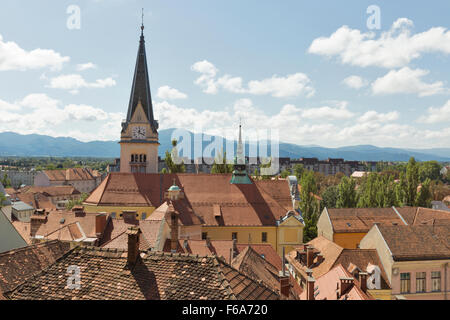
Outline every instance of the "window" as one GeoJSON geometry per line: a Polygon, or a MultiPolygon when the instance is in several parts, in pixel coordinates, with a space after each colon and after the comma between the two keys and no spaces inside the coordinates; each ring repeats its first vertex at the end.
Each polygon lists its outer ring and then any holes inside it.
{"type": "Polygon", "coordinates": [[[416,275],[416,292],[425,292],[426,290],[426,272],[417,272],[416,275]]]}
{"type": "Polygon", "coordinates": [[[206,240],[207,238],[207,232],[202,232],[202,240],[206,240]]]}
{"type": "Polygon", "coordinates": [[[267,232],[262,232],[262,242],[265,242],[263,243],[267,242],[267,232]]]}
{"type": "Polygon", "coordinates": [[[232,240],[237,240],[237,232],[233,232],[232,235],[232,240]]]}
{"type": "Polygon", "coordinates": [[[440,291],[441,291],[441,273],[440,271],[436,271],[431,273],[432,290],[433,292],[440,291]]]}
{"type": "Polygon", "coordinates": [[[410,293],[410,273],[401,273],[400,275],[401,293],[410,293]]]}

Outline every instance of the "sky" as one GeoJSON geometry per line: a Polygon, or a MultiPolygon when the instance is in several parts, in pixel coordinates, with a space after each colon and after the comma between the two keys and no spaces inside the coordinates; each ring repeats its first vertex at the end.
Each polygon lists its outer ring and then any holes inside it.
{"type": "Polygon", "coordinates": [[[450,147],[450,85],[448,76],[450,69],[450,34],[448,23],[449,1],[372,1],[356,0],[338,1],[200,0],[38,0],[1,0],[0,5],[0,132],[11,131],[23,134],[37,133],[58,137],[72,137],[82,141],[105,140],[119,140],[121,124],[127,110],[140,33],[141,8],[144,8],[145,37],[155,118],[159,121],[160,129],[176,128],[221,135],[231,131],[236,132],[241,118],[244,134],[266,129],[277,130],[280,141],[306,145],[317,145],[328,147],[368,144],[384,147],[419,148],[450,147]]]}

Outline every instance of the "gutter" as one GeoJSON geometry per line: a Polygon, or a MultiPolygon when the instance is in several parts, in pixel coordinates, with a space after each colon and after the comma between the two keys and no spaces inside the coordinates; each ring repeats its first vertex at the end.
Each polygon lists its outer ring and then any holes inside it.
{"type": "Polygon", "coordinates": [[[395,207],[396,206],[392,206],[392,208],[400,218],[406,226],[407,224],[408,226],[408,224],[401,215],[395,207]]]}

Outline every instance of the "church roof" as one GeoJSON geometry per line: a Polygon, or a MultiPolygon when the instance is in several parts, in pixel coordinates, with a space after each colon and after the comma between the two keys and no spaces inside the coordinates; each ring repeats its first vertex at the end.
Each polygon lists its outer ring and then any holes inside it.
{"type": "MultiPolygon", "coordinates": [[[[158,207],[165,201],[164,194],[172,184],[174,177],[185,195],[185,199],[177,201],[177,210],[183,217],[183,211],[190,212],[184,216],[193,218],[197,216],[201,219],[203,224],[213,226],[275,226],[278,219],[292,209],[292,203],[288,184],[285,180],[263,181],[256,181],[252,184],[244,185],[230,184],[231,174],[171,174],[111,173],[92,193],[90,197],[86,199],[85,204],[100,206],[140,206],[145,207],[149,206],[158,207]]],[[[188,221],[183,221],[184,226],[192,224],[188,221]]]]}
{"type": "Polygon", "coordinates": [[[129,104],[126,121],[128,123],[131,119],[140,100],[143,107],[145,113],[152,127],[153,131],[157,131],[158,127],[157,123],[154,119],[152,102],[150,89],[149,76],[147,64],[144,35],[143,36],[143,31],[141,34],[135,69],[132,87],[129,104]]]}

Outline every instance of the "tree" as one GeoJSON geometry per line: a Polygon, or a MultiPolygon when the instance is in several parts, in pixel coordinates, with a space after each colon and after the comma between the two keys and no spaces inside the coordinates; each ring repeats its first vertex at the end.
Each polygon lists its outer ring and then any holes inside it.
{"type": "Polygon", "coordinates": [[[402,171],[400,174],[399,181],[396,185],[395,187],[395,191],[396,203],[398,206],[404,206],[406,202],[406,190],[407,186],[405,174],[402,171]]]}
{"type": "Polygon", "coordinates": [[[304,168],[302,164],[295,164],[293,167],[292,171],[295,176],[297,177],[297,181],[300,181],[301,178],[305,169],[304,168]]]}
{"type": "Polygon", "coordinates": [[[440,173],[441,167],[437,161],[427,161],[422,163],[421,163],[419,167],[419,177],[421,182],[424,182],[427,178],[431,180],[438,180],[440,176],[440,173]]]}
{"type": "Polygon", "coordinates": [[[338,197],[338,186],[334,185],[335,186],[330,186],[323,192],[321,196],[323,200],[322,203],[324,207],[331,208],[335,208],[336,206],[337,201],[338,197]]]}
{"type": "Polygon", "coordinates": [[[317,223],[320,206],[319,201],[315,197],[317,190],[317,185],[314,176],[313,172],[308,171],[303,173],[301,180],[300,200],[299,207],[302,213],[305,224],[303,235],[303,242],[305,243],[317,237],[317,223]]]}
{"type": "Polygon", "coordinates": [[[415,157],[411,157],[406,168],[406,184],[405,197],[405,201],[404,205],[409,206],[414,206],[415,200],[416,200],[417,190],[419,183],[419,173],[418,166],[414,158],[415,157]]]}
{"type": "Polygon", "coordinates": [[[2,178],[1,182],[5,188],[10,188],[11,186],[11,180],[8,178],[7,173],[4,173],[3,180],[2,178]]]}
{"type": "Polygon", "coordinates": [[[3,206],[3,203],[7,200],[5,195],[2,193],[0,193],[0,210],[3,206]]]}
{"type": "Polygon", "coordinates": [[[287,178],[291,173],[291,172],[287,170],[283,170],[280,174],[281,178],[287,178]]]}
{"type": "Polygon", "coordinates": [[[356,207],[357,199],[355,188],[356,184],[355,180],[353,178],[349,178],[345,176],[346,177],[343,177],[339,185],[338,186],[338,198],[336,203],[336,207],[339,208],[352,208],[356,207]]]}
{"type": "Polygon", "coordinates": [[[165,162],[168,169],[170,173],[182,173],[186,171],[183,161],[180,162],[182,163],[177,164],[172,157],[172,153],[177,161],[178,159],[178,152],[176,146],[177,146],[177,142],[176,140],[172,140],[172,144],[173,148],[171,153],[170,154],[167,150],[165,153],[165,162]]]}
{"type": "Polygon", "coordinates": [[[227,164],[226,161],[226,151],[223,156],[222,158],[222,154],[218,151],[216,157],[215,157],[213,165],[211,169],[211,173],[214,174],[223,174],[232,173],[233,171],[233,165],[231,164],[227,164]]]}
{"type": "Polygon", "coordinates": [[[423,207],[427,207],[427,208],[431,207],[432,194],[431,191],[431,181],[428,177],[422,184],[419,188],[420,188],[419,192],[417,194],[415,201],[415,205],[418,206],[423,207]]]}
{"type": "Polygon", "coordinates": [[[161,172],[162,174],[166,174],[167,173],[167,169],[166,168],[162,168],[161,172]]]}
{"type": "Polygon", "coordinates": [[[82,205],[85,200],[89,197],[89,194],[87,193],[82,193],[79,199],[77,200],[69,200],[67,204],[66,203],[66,208],[67,210],[71,210],[74,206],[78,205],[82,205]]]}

